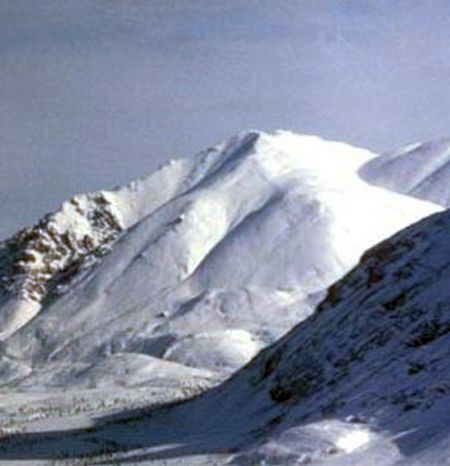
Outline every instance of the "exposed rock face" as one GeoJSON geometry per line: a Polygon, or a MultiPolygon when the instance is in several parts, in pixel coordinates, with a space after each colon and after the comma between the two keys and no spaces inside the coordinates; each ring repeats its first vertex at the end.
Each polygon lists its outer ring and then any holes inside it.
{"type": "Polygon", "coordinates": [[[0,244],[0,293],[11,293],[20,299],[34,301],[41,304],[54,292],[61,293],[71,280],[90,267],[101,257],[108,252],[122,230],[120,219],[112,204],[103,192],[90,195],[79,195],[64,203],[60,211],[46,216],[35,226],[20,231],[16,235],[0,244]]]}

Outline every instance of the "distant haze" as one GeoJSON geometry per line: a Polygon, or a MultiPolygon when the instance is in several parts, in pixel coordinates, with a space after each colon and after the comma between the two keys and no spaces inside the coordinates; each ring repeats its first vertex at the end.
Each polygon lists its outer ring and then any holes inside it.
{"type": "Polygon", "coordinates": [[[446,0],[303,0],[0,0],[0,238],[33,221],[74,193],[108,187],[148,173],[169,158],[187,156],[241,130],[251,128],[269,130],[281,128],[341,140],[380,151],[410,142],[450,135],[450,2],[446,0]]]}

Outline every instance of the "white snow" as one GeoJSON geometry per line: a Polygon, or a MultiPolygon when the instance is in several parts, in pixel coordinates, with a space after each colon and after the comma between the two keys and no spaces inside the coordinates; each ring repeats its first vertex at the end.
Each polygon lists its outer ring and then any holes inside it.
{"type": "Polygon", "coordinates": [[[242,366],[247,362],[264,347],[264,344],[256,339],[250,332],[240,329],[229,329],[219,332],[219,331],[208,333],[199,333],[182,337],[166,349],[163,358],[181,363],[188,366],[199,367],[215,370],[233,369],[242,366]]]}
{"type": "Polygon", "coordinates": [[[410,144],[396,151],[384,154],[370,161],[360,169],[361,176],[369,182],[388,189],[431,201],[446,207],[450,206],[450,139],[442,139],[425,143],[410,144]]]}
{"type": "Polygon", "coordinates": [[[336,444],[337,447],[343,450],[347,453],[350,453],[356,450],[361,448],[369,442],[371,437],[369,432],[362,430],[357,430],[345,433],[344,433],[337,439],[336,444]]]}

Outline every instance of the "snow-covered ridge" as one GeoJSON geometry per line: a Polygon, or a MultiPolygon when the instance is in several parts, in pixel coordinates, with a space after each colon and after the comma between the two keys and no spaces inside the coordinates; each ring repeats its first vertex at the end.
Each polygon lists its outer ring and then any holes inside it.
{"type": "MultiPolygon", "coordinates": [[[[12,237],[0,242],[0,296],[4,299],[17,299],[19,308],[25,311],[29,319],[38,312],[42,304],[53,295],[64,293],[73,282],[97,263],[101,257],[108,253],[123,231],[130,228],[143,218],[151,213],[173,197],[190,188],[192,182],[198,176],[195,172],[200,164],[205,171],[209,166],[208,155],[216,150],[214,148],[197,155],[196,161],[182,160],[173,160],[162,166],[152,174],[110,191],[104,190],[92,193],[77,195],[62,204],[56,212],[47,214],[34,226],[21,230],[12,237]]],[[[0,330],[1,336],[6,334],[0,330]]]]}
{"type": "Polygon", "coordinates": [[[81,271],[88,269],[102,256],[108,252],[123,230],[130,228],[143,218],[180,193],[190,188],[210,167],[212,160],[211,154],[220,153],[223,144],[196,155],[195,161],[183,160],[173,160],[160,168],[153,174],[109,191],[104,190],[93,193],[77,195],[62,204],[56,212],[47,214],[35,225],[20,231],[12,237],[0,243],[0,293],[12,293],[18,298],[42,303],[46,298],[49,291],[59,287],[61,293],[65,287],[58,282],[75,276],[81,271]]]}
{"type": "Polygon", "coordinates": [[[395,191],[407,194],[445,206],[450,206],[450,139],[441,139],[424,143],[410,144],[398,150],[384,154],[370,161],[361,168],[360,175],[370,183],[395,191]]]}
{"type": "Polygon", "coordinates": [[[71,288],[110,251],[122,232],[127,230],[183,190],[190,188],[185,179],[192,169],[193,162],[185,160],[168,162],[151,175],[109,191],[104,190],[87,194],[80,194],[63,203],[60,209],[43,217],[35,226],[21,230],[12,237],[0,243],[0,340],[5,339],[38,314],[42,306],[71,288]]]}

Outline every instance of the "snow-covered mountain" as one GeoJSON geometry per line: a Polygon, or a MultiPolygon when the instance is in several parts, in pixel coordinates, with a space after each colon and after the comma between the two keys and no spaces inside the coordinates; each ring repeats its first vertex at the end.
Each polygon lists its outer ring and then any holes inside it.
{"type": "Polygon", "coordinates": [[[105,376],[110,381],[126,383],[119,373],[146,372],[146,364],[153,368],[157,358],[194,368],[221,373],[239,368],[264,347],[309,315],[326,288],[353,266],[366,249],[400,229],[440,209],[435,205],[374,187],[361,179],[357,171],[375,156],[367,151],[313,137],[280,132],[271,135],[253,131],[241,134],[190,159],[170,163],[151,176],[119,189],[75,197],[34,227],[19,233],[0,247],[3,288],[0,305],[3,368],[0,381],[26,390],[42,386],[93,385],[104,385],[99,374],[105,374],[104,367],[113,367],[118,374],[105,376]]]}
{"type": "Polygon", "coordinates": [[[450,139],[441,139],[424,143],[411,144],[396,151],[384,154],[371,160],[360,169],[361,176],[369,182],[388,189],[420,198],[448,207],[450,206],[450,139]]]}
{"type": "Polygon", "coordinates": [[[26,434],[13,435],[3,442],[0,457],[6,464],[8,459],[28,461],[51,460],[69,455],[82,455],[87,465],[93,462],[133,464],[198,465],[202,464],[269,465],[327,464],[332,465],[446,465],[450,451],[450,307],[450,241],[450,213],[446,211],[431,216],[405,229],[366,252],[353,270],[332,286],[313,314],[221,385],[192,400],[147,411],[142,409],[100,419],[85,430],[65,425],[46,433],[45,424],[39,424],[26,434]]]}

